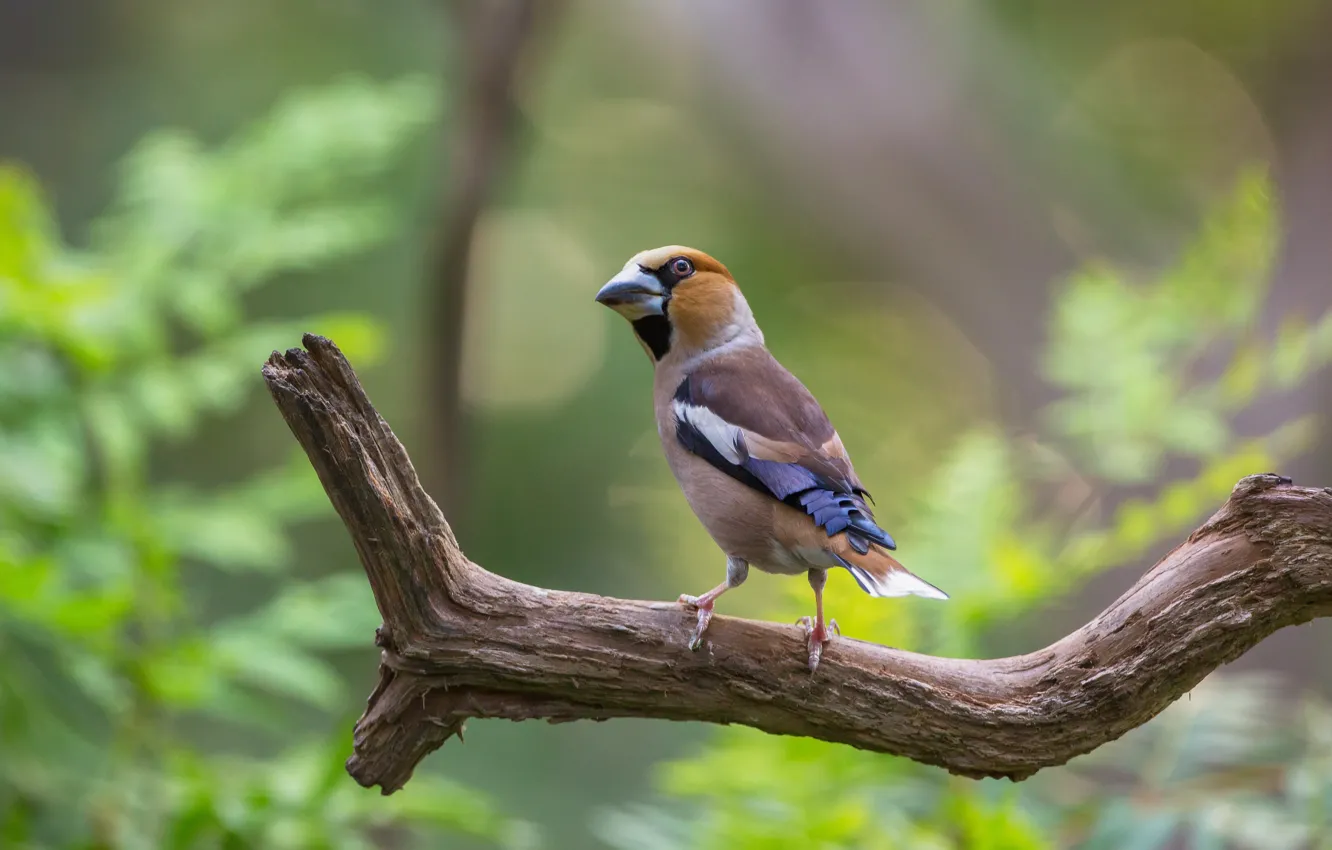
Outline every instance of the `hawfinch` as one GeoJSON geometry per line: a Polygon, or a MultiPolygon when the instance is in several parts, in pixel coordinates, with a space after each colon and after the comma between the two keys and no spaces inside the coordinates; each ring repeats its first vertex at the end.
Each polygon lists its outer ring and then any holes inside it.
{"type": "Polygon", "coordinates": [[[824,411],[803,384],[773,357],[742,293],[724,265],[701,251],[681,246],[668,246],[638,253],[596,294],[596,300],[625,316],[654,365],[654,404],[657,428],[667,461],[694,512],[727,557],[726,580],[700,596],[681,595],[679,602],[697,611],[697,624],[689,648],[698,650],[718,596],[744,582],[751,565],[772,574],[806,574],[815,596],[815,616],[800,619],[808,635],[809,667],[814,671],[837,623],[823,619],[822,592],[829,567],[846,568],[865,592],[876,597],[915,595],[947,600],[947,594],[911,573],[886,551],[897,548],[893,538],[876,523],[847,452],[824,411]]]}

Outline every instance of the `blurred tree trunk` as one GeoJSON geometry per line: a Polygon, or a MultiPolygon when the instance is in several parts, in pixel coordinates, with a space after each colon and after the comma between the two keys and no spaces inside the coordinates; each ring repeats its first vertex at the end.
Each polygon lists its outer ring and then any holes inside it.
{"type": "Polygon", "coordinates": [[[510,156],[518,112],[515,97],[536,48],[560,14],[562,3],[531,0],[461,0],[449,4],[462,47],[462,76],[455,121],[450,124],[454,137],[427,268],[424,311],[425,367],[420,433],[433,447],[421,471],[422,479],[445,511],[458,515],[467,476],[467,415],[462,408],[463,330],[467,307],[471,247],[476,224],[493,195],[510,156]]]}
{"type": "Polygon", "coordinates": [[[115,30],[113,26],[114,10],[111,4],[85,4],[76,0],[46,0],[40,3],[0,3],[0,75],[78,72],[93,68],[105,60],[115,30]]]}

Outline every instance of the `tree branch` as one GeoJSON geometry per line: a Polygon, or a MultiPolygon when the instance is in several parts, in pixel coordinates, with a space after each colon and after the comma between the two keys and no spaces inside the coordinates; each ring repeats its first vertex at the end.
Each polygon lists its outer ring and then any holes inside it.
{"type": "Polygon", "coordinates": [[[1151,718],[1221,664],[1231,661],[1278,629],[1332,613],[1332,489],[1300,488],[1273,474],[1243,478],[1220,510],[1096,619],[1051,646],[1024,656],[990,660],[937,659],[841,637],[830,645],[816,673],[807,671],[804,633],[798,627],[717,616],[702,652],[685,648],[695,618],[674,603],[630,601],[531,587],[489,572],[465,558],[441,512],[421,487],[405,450],[369,401],[349,364],[329,340],[307,334],[304,349],[273,355],[262,371],[280,411],[307,453],[358,551],[385,624],[376,634],[381,653],[380,680],[356,729],[348,770],[359,783],[391,793],[406,783],[417,763],[475,717],[560,721],[636,717],[743,724],[772,733],[805,736],[898,755],[967,776],[1023,778],[1092,750],[1151,718]]]}

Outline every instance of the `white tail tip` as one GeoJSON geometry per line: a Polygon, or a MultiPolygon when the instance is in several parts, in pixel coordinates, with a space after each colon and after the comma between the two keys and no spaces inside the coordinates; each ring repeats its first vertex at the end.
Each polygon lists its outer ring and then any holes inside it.
{"type": "Polygon", "coordinates": [[[891,570],[882,578],[878,578],[858,566],[851,565],[847,568],[861,588],[872,597],[897,597],[913,595],[936,599],[945,600],[949,598],[945,592],[905,570],[891,570]]]}

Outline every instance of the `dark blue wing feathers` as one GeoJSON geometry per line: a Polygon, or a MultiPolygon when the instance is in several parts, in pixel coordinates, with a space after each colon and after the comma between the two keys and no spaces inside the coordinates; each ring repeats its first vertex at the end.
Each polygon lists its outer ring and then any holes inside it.
{"type": "Polygon", "coordinates": [[[813,489],[799,495],[800,503],[819,526],[823,527],[829,536],[846,531],[848,540],[861,555],[867,553],[870,541],[891,550],[897,548],[894,539],[875,523],[863,499],[855,493],[825,489],[813,489]]]}
{"type": "MultiPolygon", "coordinates": [[[[806,512],[830,536],[843,532],[854,549],[862,554],[867,553],[871,542],[891,550],[897,548],[894,539],[876,524],[864,499],[866,492],[843,477],[820,473],[801,464],[760,459],[749,456],[743,444],[735,447],[741,459],[739,463],[733,463],[721,454],[708,438],[688,419],[676,416],[676,437],[684,448],[741,483],[806,512]]],[[[686,378],[675,393],[675,400],[695,406],[703,406],[691,391],[690,380],[686,378]]]]}
{"type": "Polygon", "coordinates": [[[835,486],[822,477],[800,464],[766,460],[745,456],[741,463],[742,467],[755,476],[779,500],[785,501],[815,488],[835,486]]]}

